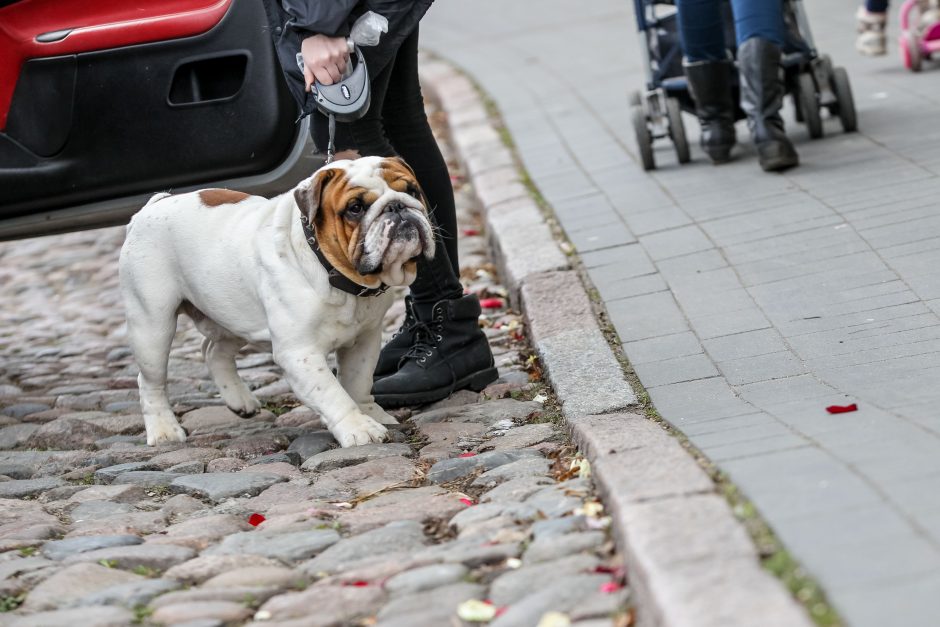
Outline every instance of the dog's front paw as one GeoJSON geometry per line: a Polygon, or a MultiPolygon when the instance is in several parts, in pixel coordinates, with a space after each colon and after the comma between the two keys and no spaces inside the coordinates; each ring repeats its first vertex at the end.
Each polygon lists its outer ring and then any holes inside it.
{"type": "Polygon", "coordinates": [[[397,419],[393,416],[389,414],[376,403],[372,402],[360,406],[361,411],[374,419],[381,424],[399,424],[397,419]]]}
{"type": "Polygon", "coordinates": [[[354,412],[349,414],[334,425],[330,430],[334,437],[343,448],[371,443],[383,442],[387,437],[387,429],[372,418],[360,412],[354,412]]]}
{"type": "Polygon", "coordinates": [[[174,417],[159,417],[152,420],[145,420],[147,439],[147,445],[152,446],[168,443],[181,443],[186,441],[187,435],[185,431],[178,423],[174,417]]]}

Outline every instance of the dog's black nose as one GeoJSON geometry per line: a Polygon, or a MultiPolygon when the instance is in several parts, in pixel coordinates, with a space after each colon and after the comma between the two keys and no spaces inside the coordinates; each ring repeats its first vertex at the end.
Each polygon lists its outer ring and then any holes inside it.
{"type": "Polygon", "coordinates": [[[388,211],[394,213],[401,213],[407,208],[404,204],[400,202],[392,202],[387,207],[388,211]]]}

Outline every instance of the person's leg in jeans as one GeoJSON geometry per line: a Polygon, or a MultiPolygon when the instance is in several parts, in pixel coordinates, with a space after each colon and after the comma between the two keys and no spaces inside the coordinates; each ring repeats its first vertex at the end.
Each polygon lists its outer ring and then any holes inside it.
{"type": "Polygon", "coordinates": [[[727,162],[735,142],[734,113],[731,82],[733,67],[726,50],[723,16],[719,0],[677,0],[679,32],[684,52],[683,66],[688,82],[690,92],[696,104],[696,112],[701,128],[701,146],[715,164],[727,162]]]}
{"type": "MultiPolygon", "coordinates": [[[[388,406],[434,402],[461,388],[481,389],[497,377],[488,343],[478,324],[480,306],[476,296],[464,296],[458,277],[455,204],[448,170],[427,121],[417,73],[417,29],[403,41],[391,60],[372,79],[372,104],[366,116],[355,122],[337,126],[336,150],[353,149],[361,155],[400,156],[412,167],[428,201],[432,216],[441,235],[433,260],[419,259],[417,278],[406,301],[406,320],[399,332],[383,349],[376,371],[377,382],[373,390],[377,403],[388,406]]],[[[314,137],[318,146],[325,145],[325,125],[321,119],[314,137]]]]}
{"type": "Polygon", "coordinates": [[[778,171],[799,165],[798,156],[784,129],[784,123],[779,113],[785,91],[780,72],[780,65],[785,33],[782,2],[778,0],[732,0],[738,49],[737,54],[741,94],[741,106],[747,116],[749,129],[758,152],[761,167],[766,171],[778,171]]]}
{"type": "Polygon", "coordinates": [[[880,56],[886,54],[886,32],[888,0],[866,0],[858,9],[856,13],[858,35],[856,41],[856,49],[862,54],[868,56],[880,56]]]}

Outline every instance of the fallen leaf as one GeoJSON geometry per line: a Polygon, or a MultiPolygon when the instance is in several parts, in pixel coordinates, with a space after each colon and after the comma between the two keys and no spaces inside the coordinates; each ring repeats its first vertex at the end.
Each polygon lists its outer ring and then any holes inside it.
{"type": "Polygon", "coordinates": [[[464,236],[476,236],[480,235],[480,231],[476,229],[469,228],[461,230],[461,234],[464,236]]]}
{"type": "Polygon", "coordinates": [[[249,524],[256,527],[267,519],[262,515],[257,513],[254,513],[249,516],[248,521],[249,524]]]}
{"type": "Polygon", "coordinates": [[[835,405],[830,406],[826,407],[826,411],[831,414],[836,414],[853,412],[858,410],[857,404],[853,403],[852,404],[843,406],[835,405]]]}
{"type": "Polygon", "coordinates": [[[560,612],[551,611],[542,615],[537,627],[570,627],[571,623],[570,619],[567,615],[560,612]]]}
{"type": "Polygon", "coordinates": [[[495,309],[502,308],[504,305],[502,299],[498,298],[485,298],[480,300],[480,306],[485,309],[495,309]]]}
{"type": "Polygon", "coordinates": [[[468,458],[476,456],[476,453],[472,452],[464,452],[459,455],[460,458],[468,458]]]}
{"type": "Polygon", "coordinates": [[[342,582],[344,583],[341,585],[352,587],[366,587],[370,585],[369,581],[361,580],[355,580],[353,581],[342,582]]]}
{"type": "Polygon", "coordinates": [[[474,599],[470,599],[461,603],[457,608],[457,616],[464,621],[480,623],[490,621],[497,616],[497,608],[486,602],[474,599]]]}
{"type": "Polygon", "coordinates": [[[604,593],[613,593],[619,591],[623,586],[617,582],[611,581],[612,582],[607,582],[601,585],[600,591],[604,593]]]}
{"type": "Polygon", "coordinates": [[[469,507],[469,506],[473,506],[474,504],[472,500],[468,498],[461,498],[460,501],[462,503],[469,507]]]}

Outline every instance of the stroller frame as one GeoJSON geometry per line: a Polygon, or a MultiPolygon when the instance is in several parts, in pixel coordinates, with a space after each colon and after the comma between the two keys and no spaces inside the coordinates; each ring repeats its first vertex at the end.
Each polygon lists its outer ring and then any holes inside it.
{"type": "MultiPolygon", "coordinates": [[[[643,168],[650,171],[656,167],[652,144],[657,140],[668,137],[672,141],[679,164],[689,163],[691,157],[681,112],[695,113],[695,105],[681,70],[681,47],[678,41],[675,12],[662,18],[656,15],[656,7],[675,5],[672,0],[634,0],[634,5],[646,82],[645,90],[632,92],[628,101],[631,108],[631,118],[643,168]]],[[[786,93],[793,98],[797,121],[806,123],[810,138],[816,139],[823,136],[822,108],[827,109],[832,117],[838,117],[845,132],[857,131],[857,120],[852,92],[847,73],[844,68],[834,66],[828,55],[818,53],[802,0],[781,0],[784,5],[786,37],[781,63],[783,68],[786,93]]],[[[735,119],[744,119],[744,113],[736,106],[735,119]]],[[[726,24],[726,37],[734,30],[726,24]]]]}

